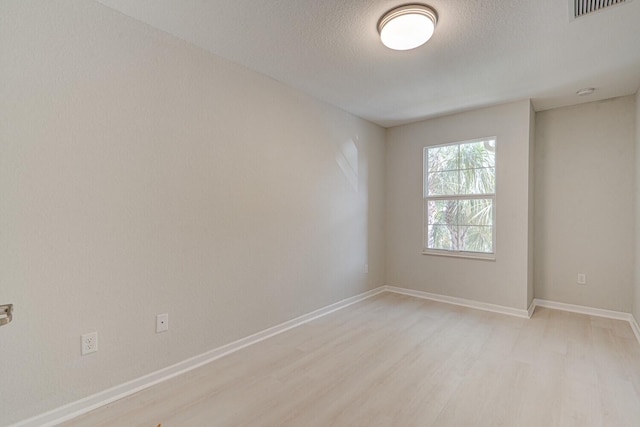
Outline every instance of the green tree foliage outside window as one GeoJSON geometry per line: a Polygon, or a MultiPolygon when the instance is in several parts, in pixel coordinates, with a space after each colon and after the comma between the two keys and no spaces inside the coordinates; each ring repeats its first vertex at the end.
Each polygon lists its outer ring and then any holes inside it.
{"type": "Polygon", "coordinates": [[[485,254],[494,254],[495,182],[495,164],[496,138],[484,139],[430,147],[425,147],[424,154],[425,247],[426,251],[466,252],[485,254]]]}

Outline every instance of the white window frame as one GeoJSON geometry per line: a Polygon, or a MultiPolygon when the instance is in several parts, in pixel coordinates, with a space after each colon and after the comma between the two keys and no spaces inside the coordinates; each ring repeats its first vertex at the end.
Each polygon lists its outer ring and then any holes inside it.
{"type": "Polygon", "coordinates": [[[496,257],[496,212],[497,176],[498,164],[497,136],[491,136],[482,138],[431,145],[423,147],[423,225],[422,229],[423,241],[423,255],[433,255],[451,257],[477,259],[495,261],[496,257]],[[428,178],[429,174],[428,165],[428,150],[434,148],[486,141],[493,140],[495,144],[495,151],[494,168],[496,172],[496,180],[493,194],[463,195],[428,196],[428,178]],[[460,251],[436,249],[428,248],[428,202],[434,200],[470,200],[472,199],[491,199],[493,204],[492,214],[492,246],[493,252],[489,253],[482,252],[460,251]]]}

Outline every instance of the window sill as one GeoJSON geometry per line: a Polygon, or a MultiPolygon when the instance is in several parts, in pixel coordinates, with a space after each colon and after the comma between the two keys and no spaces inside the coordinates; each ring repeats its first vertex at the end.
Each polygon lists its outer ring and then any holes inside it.
{"type": "Polygon", "coordinates": [[[470,259],[484,261],[496,261],[495,253],[489,254],[478,254],[461,252],[459,253],[453,253],[441,251],[424,250],[421,255],[428,255],[445,257],[456,258],[470,259]]]}

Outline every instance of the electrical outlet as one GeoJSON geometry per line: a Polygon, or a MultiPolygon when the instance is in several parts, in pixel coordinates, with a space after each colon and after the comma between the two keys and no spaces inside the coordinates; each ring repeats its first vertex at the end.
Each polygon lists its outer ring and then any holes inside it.
{"type": "Polygon", "coordinates": [[[165,332],[163,331],[168,331],[169,327],[168,318],[168,313],[164,313],[164,314],[157,315],[156,322],[156,333],[165,332]]]}
{"type": "Polygon", "coordinates": [[[577,283],[581,285],[586,285],[586,274],[582,273],[578,273],[577,283]]]}
{"type": "Polygon", "coordinates": [[[97,332],[90,332],[92,333],[83,334],[81,337],[81,353],[83,356],[92,353],[97,352],[98,348],[98,341],[97,332]]]}
{"type": "Polygon", "coordinates": [[[367,274],[369,273],[369,268],[368,264],[364,264],[364,273],[367,274]]]}

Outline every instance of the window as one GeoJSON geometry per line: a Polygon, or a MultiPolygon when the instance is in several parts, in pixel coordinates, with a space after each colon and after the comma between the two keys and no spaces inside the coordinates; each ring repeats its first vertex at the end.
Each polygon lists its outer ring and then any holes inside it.
{"type": "Polygon", "coordinates": [[[424,254],[434,254],[490,258],[495,258],[495,177],[496,137],[428,147],[424,147],[424,254]]]}

